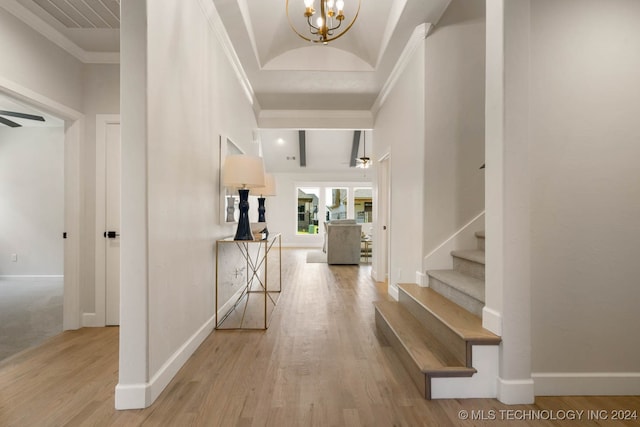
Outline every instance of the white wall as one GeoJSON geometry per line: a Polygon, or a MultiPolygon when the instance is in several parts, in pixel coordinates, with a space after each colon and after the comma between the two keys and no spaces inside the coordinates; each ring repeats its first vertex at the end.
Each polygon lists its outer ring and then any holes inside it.
{"type": "Polygon", "coordinates": [[[228,136],[247,153],[257,154],[258,146],[252,142],[252,132],[256,125],[253,108],[234,73],[229,61],[207,17],[215,18],[212,2],[154,1],[122,4],[122,140],[123,144],[122,279],[122,305],[120,349],[120,379],[116,392],[116,407],[123,408],[149,406],[213,327],[215,271],[214,249],[216,239],[232,234],[233,226],[219,226],[218,142],[220,133],[228,136]]]}
{"type": "Polygon", "coordinates": [[[388,153],[390,158],[391,203],[389,229],[390,239],[390,256],[389,289],[391,294],[397,294],[397,283],[415,282],[416,272],[421,271],[423,251],[424,215],[424,167],[425,73],[425,41],[421,40],[388,96],[377,114],[374,130],[375,139],[373,159],[376,160],[388,153]]]}
{"type": "Polygon", "coordinates": [[[63,272],[63,246],[62,233],[64,229],[64,129],[60,127],[34,127],[10,128],[4,126],[0,127],[0,275],[56,275],[61,276],[63,272]],[[11,261],[11,254],[17,254],[17,262],[11,261]]]}
{"type": "Polygon", "coordinates": [[[0,50],[2,57],[0,64],[0,77],[20,85],[78,111],[82,111],[83,101],[81,86],[83,67],[82,63],[10,14],[0,7],[0,50]]]}
{"type": "Polygon", "coordinates": [[[531,205],[532,361],[537,394],[639,393],[640,353],[637,326],[640,322],[640,283],[637,252],[640,239],[640,183],[638,163],[640,156],[640,30],[638,26],[640,3],[632,0],[599,1],[595,0],[531,0],[531,205]],[[635,371],[636,376],[621,374],[635,371]],[[600,379],[594,373],[603,373],[600,379]]]}
{"type": "Polygon", "coordinates": [[[424,249],[427,254],[484,210],[484,170],[478,169],[484,162],[484,121],[485,53],[485,3],[480,1],[473,2],[454,0],[427,39],[425,45],[425,95],[426,108],[425,115],[424,236],[424,249]]]}

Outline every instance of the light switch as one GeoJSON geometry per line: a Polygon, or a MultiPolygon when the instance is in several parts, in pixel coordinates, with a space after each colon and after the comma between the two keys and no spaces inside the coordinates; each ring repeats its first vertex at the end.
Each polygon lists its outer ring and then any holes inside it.
{"type": "Polygon", "coordinates": [[[11,261],[13,262],[17,262],[17,254],[13,253],[12,255],[11,253],[11,261]]]}

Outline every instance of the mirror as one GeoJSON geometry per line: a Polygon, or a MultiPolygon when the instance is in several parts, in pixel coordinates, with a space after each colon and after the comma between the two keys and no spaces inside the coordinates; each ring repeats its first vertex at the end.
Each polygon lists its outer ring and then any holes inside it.
{"type": "Polygon", "coordinates": [[[244,152],[232,141],[226,136],[220,135],[219,144],[219,155],[220,163],[219,172],[220,194],[220,224],[230,224],[237,223],[239,216],[239,211],[238,207],[239,201],[239,197],[237,189],[227,188],[223,185],[223,168],[226,157],[231,155],[244,154],[244,152]]]}

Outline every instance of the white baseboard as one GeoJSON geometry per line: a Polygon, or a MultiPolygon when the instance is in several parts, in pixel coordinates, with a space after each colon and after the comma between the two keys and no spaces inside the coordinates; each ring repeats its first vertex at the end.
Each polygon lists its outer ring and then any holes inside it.
{"type": "Polygon", "coordinates": [[[160,394],[179,370],[214,329],[214,317],[211,317],[208,321],[203,324],[199,330],[190,337],[169,359],[158,371],[152,378],[150,382],[150,392],[151,404],[160,394]]]}
{"type": "Polygon", "coordinates": [[[484,229],[485,212],[483,211],[472,219],[425,256],[422,265],[424,271],[443,269],[453,269],[453,259],[450,251],[458,249],[469,249],[477,247],[477,239],[474,233],[484,229]]]}
{"type": "Polygon", "coordinates": [[[640,395],[640,372],[632,372],[614,373],[604,372],[600,373],[588,372],[583,373],[533,373],[532,375],[535,385],[535,394],[540,396],[561,395],[640,395]]]}
{"type": "Polygon", "coordinates": [[[153,376],[149,382],[144,384],[119,384],[116,386],[115,401],[115,405],[117,410],[132,409],[141,409],[150,406],[157,398],[173,378],[179,370],[214,329],[215,318],[211,317],[173,354],[153,376]]]}
{"type": "Polygon", "coordinates": [[[398,289],[397,284],[390,284],[389,286],[388,284],[388,289],[387,291],[388,295],[392,297],[394,300],[398,301],[399,297],[399,293],[398,289]]]}
{"type": "Polygon", "coordinates": [[[427,287],[428,285],[428,276],[422,272],[416,271],[416,284],[417,284],[421,287],[427,287]]]}
{"type": "Polygon", "coordinates": [[[96,313],[82,313],[81,324],[82,327],[103,327],[107,326],[103,322],[99,322],[96,313]]]}
{"type": "Polygon", "coordinates": [[[492,309],[485,306],[482,311],[482,319],[483,327],[488,330],[499,336],[502,336],[502,317],[500,313],[492,309]]]}
{"type": "Polygon", "coordinates": [[[143,384],[135,384],[129,385],[117,384],[115,391],[115,408],[118,410],[141,409],[147,407],[147,397],[148,383],[143,384]]]}
{"type": "Polygon", "coordinates": [[[65,275],[0,275],[0,279],[63,279],[65,275]]]}
{"type": "Polygon", "coordinates": [[[533,379],[509,380],[498,378],[497,381],[497,397],[500,402],[510,405],[523,404],[531,404],[535,402],[534,387],[534,383],[533,379]]]}

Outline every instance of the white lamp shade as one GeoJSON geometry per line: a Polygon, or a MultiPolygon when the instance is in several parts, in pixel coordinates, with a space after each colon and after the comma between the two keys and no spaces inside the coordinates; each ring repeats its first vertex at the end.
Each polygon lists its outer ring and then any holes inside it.
{"type": "Polygon", "coordinates": [[[223,169],[223,184],[225,187],[246,188],[261,187],[265,185],[263,158],[257,156],[243,155],[231,155],[226,157],[223,169]]]}
{"type": "Polygon", "coordinates": [[[250,194],[256,196],[260,196],[264,197],[269,196],[276,196],[276,190],[275,177],[269,173],[265,173],[265,185],[261,187],[255,187],[251,189],[250,194]]]}

